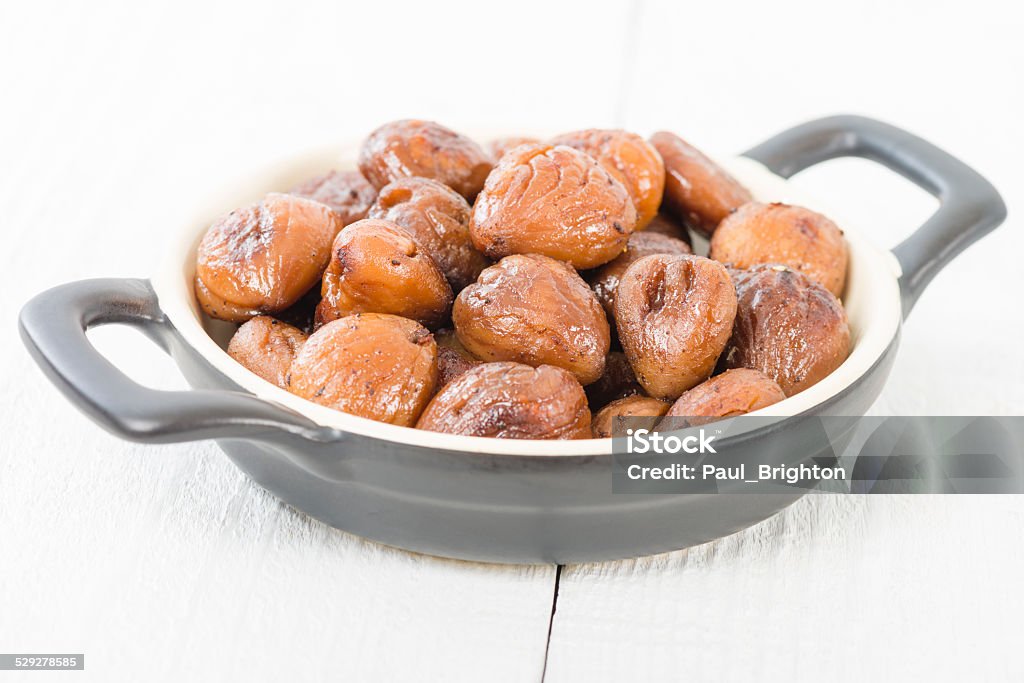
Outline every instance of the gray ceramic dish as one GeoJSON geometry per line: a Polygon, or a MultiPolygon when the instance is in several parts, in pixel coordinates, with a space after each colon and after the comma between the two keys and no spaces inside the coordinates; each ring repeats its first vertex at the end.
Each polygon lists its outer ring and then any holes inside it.
{"type": "MultiPolygon", "coordinates": [[[[765,495],[628,495],[611,493],[611,439],[564,442],[498,440],[435,434],[377,423],[323,408],[288,394],[236,365],[223,350],[229,329],[200,315],[192,296],[192,266],[197,238],[216,215],[338,163],[335,150],[276,165],[274,172],[246,181],[243,192],[217,197],[214,207],[172,227],[182,235],[169,254],[168,268],[153,280],[108,279],[73,282],[40,294],[22,309],[20,331],[35,360],[61,391],[97,423],[125,439],[157,444],[214,438],[227,455],[255,481],[286,502],[333,526],[398,547],[451,557],[502,562],[576,562],[636,556],[687,547],[731,533],[765,519],[798,498],[801,492],[765,495]],[[113,323],[135,326],[173,357],[195,391],[156,391],[134,383],[94,350],[84,333],[89,327],[113,323]]],[[[768,426],[731,437],[719,447],[739,456],[770,458],[768,445],[799,444],[813,415],[860,415],[874,402],[890,371],[903,319],[928,283],[949,260],[1005,219],[1005,206],[995,189],[972,169],[927,142],[884,123],[860,117],[837,116],[804,124],[781,134],[725,164],[762,199],[802,203],[836,217],[836,212],[794,192],[784,179],[818,162],[847,155],[872,159],[910,179],[940,200],[940,209],[892,253],[873,248],[841,218],[852,250],[845,301],[853,332],[854,350],[841,368],[814,387],[760,413],[780,418],[768,426]]]]}

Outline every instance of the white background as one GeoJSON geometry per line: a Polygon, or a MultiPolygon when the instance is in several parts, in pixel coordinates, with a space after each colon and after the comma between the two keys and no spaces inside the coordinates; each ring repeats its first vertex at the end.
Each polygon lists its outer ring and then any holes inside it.
{"type": "MultiPolygon", "coordinates": [[[[556,681],[777,679],[794,680],[945,679],[1020,680],[1024,506],[1020,497],[809,498],[753,529],[699,548],[635,561],[564,567],[552,622],[556,568],[491,566],[434,559],[383,547],[332,529],[283,506],[249,482],[210,444],[153,448],[123,443],[96,428],[62,399],[29,360],[14,332],[17,310],[31,295],[56,283],[92,276],[146,276],[161,256],[156,217],[281,154],[324,142],[361,137],[384,120],[431,117],[455,128],[522,130],[622,126],[646,134],[665,127],[718,155],[735,153],[794,123],[835,112],[863,113],[901,125],[946,148],[993,179],[1011,206],[1009,222],[963,255],[934,281],[908,320],[896,367],[875,412],[907,414],[1020,414],[1024,407],[1022,292],[1021,156],[1024,151],[1024,44],[1019,10],[1004,2],[796,2],[494,3],[168,2],[4,3],[0,8],[0,388],[0,652],[86,652],[86,672],[26,675],[33,680],[541,680],[556,681]]],[[[839,160],[796,180],[837,204],[879,245],[895,245],[934,209],[933,199],[866,162],[839,160]]],[[[93,338],[133,375],[157,387],[183,386],[171,363],[133,334],[102,329],[93,338]]]]}

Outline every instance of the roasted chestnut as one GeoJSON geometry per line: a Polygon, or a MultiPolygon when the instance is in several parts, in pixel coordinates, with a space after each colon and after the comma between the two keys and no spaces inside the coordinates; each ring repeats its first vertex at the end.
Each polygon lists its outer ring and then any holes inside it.
{"type": "Polygon", "coordinates": [[[568,264],[540,255],[510,255],[482,272],[477,282],[465,288],[456,299],[452,313],[456,334],[463,345],[476,357],[484,360],[515,361],[535,366],[546,364],[568,369],[584,385],[595,381],[603,374],[605,357],[610,348],[610,328],[606,317],[594,293],[568,264]]]}
{"type": "Polygon", "coordinates": [[[735,280],[738,303],[736,319],[732,335],[722,359],[722,368],[748,368],[760,371],[776,382],[787,396],[791,396],[813,385],[838,368],[847,357],[850,349],[850,333],[845,312],[839,300],[823,286],[784,265],[760,265],[738,273],[735,280]]]}
{"type": "Polygon", "coordinates": [[[519,146],[504,155],[490,175],[474,206],[470,230],[475,247],[494,260],[513,254],[536,253],[565,261],[580,269],[592,268],[610,261],[622,252],[636,224],[636,212],[632,199],[624,186],[590,156],[570,147],[538,144],[519,146]]]}
{"type": "Polygon", "coordinates": [[[696,426],[722,418],[742,415],[774,404],[785,399],[785,394],[776,382],[759,371],[743,368],[736,368],[715,376],[683,393],[666,413],[668,417],[685,418],[687,424],[696,426]]]}
{"type": "Polygon", "coordinates": [[[370,218],[389,220],[407,230],[440,267],[454,290],[458,291],[475,280],[490,261],[473,247],[469,231],[471,207],[460,194],[436,181],[424,178],[403,178],[384,186],[369,211],[370,218]]]}
{"type": "Polygon", "coordinates": [[[570,146],[590,155],[623,184],[632,197],[637,213],[635,231],[643,230],[657,214],[662,198],[665,181],[665,166],[656,149],[639,135],[621,130],[588,129],[564,134],[551,140],[549,144],[570,146]]]}
{"type": "Polygon", "coordinates": [[[669,408],[669,403],[651,397],[635,395],[616,400],[604,407],[592,419],[592,433],[595,438],[607,438],[613,436],[614,418],[618,417],[629,418],[636,418],[643,417],[652,419],[643,421],[644,425],[636,424],[630,426],[635,427],[653,428],[657,422],[657,418],[663,416],[669,408]]]}
{"type": "Polygon", "coordinates": [[[660,234],[645,231],[631,234],[626,250],[612,261],[589,273],[587,279],[610,319],[614,320],[614,307],[615,295],[622,275],[630,265],[641,258],[654,254],[692,254],[690,247],[683,241],[660,234]]]}
{"type": "Polygon", "coordinates": [[[288,389],[288,374],[292,363],[299,350],[307,339],[307,335],[299,329],[268,316],[256,316],[240,326],[229,342],[227,352],[232,358],[252,372],[284,389],[288,389]]]}
{"type": "Polygon", "coordinates": [[[573,439],[589,437],[591,416],[583,389],[570,372],[548,365],[535,367],[513,362],[498,362],[479,365],[469,370],[443,388],[430,402],[416,426],[421,429],[444,433],[512,439],[573,439]]]}
{"type": "Polygon", "coordinates": [[[289,390],[298,396],[344,412],[391,424],[413,426],[434,392],[437,379],[436,345],[430,333],[416,322],[399,316],[367,313],[351,315],[326,324],[309,337],[290,366],[289,390]]]}
{"type": "Polygon", "coordinates": [[[615,318],[621,343],[639,382],[652,397],[674,400],[683,392],[708,378],[729,338],[736,312],[736,293],[726,269],[717,262],[697,256],[660,254],[645,257],[633,263],[622,276],[615,299],[615,318]]]}
{"type": "Polygon", "coordinates": [[[674,134],[667,132],[658,132],[650,139],[664,161],[666,173],[663,207],[690,227],[706,235],[711,235],[721,221],[733,211],[753,199],[751,193],[721,167],[698,150],[674,134]]]}
{"type": "Polygon", "coordinates": [[[296,302],[318,282],[330,258],[331,242],[342,226],[336,213],[322,203],[291,195],[272,193],[259,203],[232,212],[216,221],[207,231],[199,244],[196,260],[195,293],[202,308],[211,317],[241,323],[257,315],[282,311],[296,302]]]}
{"type": "Polygon", "coordinates": [[[343,172],[333,170],[312,178],[292,188],[288,193],[323,203],[337,213],[343,226],[367,217],[368,212],[377,195],[377,190],[357,171],[343,172]]]}
{"type": "Polygon", "coordinates": [[[317,323],[321,324],[359,312],[388,313],[413,319],[428,327],[440,326],[447,319],[453,297],[450,285],[433,259],[406,230],[388,221],[366,218],[345,228],[334,242],[330,263],[323,277],[320,303],[317,309],[317,323]]]}
{"type": "Polygon", "coordinates": [[[721,222],[710,241],[710,258],[744,269],[763,263],[782,264],[800,272],[823,285],[837,297],[842,295],[847,269],[848,247],[841,230],[828,218],[806,208],[779,203],[764,204],[753,202],[744,205],[721,222]]]}
{"type": "Polygon", "coordinates": [[[384,125],[373,131],[364,143],[359,156],[359,169],[369,182],[378,189],[400,178],[411,177],[431,178],[450,187],[470,201],[476,197],[492,167],[491,159],[474,141],[434,122],[418,120],[399,120],[384,125]]]}

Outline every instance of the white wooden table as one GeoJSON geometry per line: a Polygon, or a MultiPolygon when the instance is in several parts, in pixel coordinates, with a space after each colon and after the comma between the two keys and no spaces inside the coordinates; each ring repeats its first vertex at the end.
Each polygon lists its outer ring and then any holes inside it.
{"type": "MultiPolygon", "coordinates": [[[[519,129],[623,126],[645,133],[669,127],[718,154],[734,153],[795,122],[835,112],[865,113],[909,128],[976,165],[1006,193],[1011,220],[937,277],[907,323],[897,365],[875,412],[906,414],[1019,414],[1024,408],[1024,356],[1020,351],[1023,234],[1020,218],[1024,49],[1001,3],[852,3],[841,8],[814,2],[751,3],[744,11],[725,3],[564,4],[532,0],[492,7],[484,3],[243,3],[165,2],[150,3],[9,3],[0,10],[0,305],[5,323],[0,339],[0,652],[85,652],[87,670],[49,675],[66,680],[408,680],[475,681],[730,680],[1016,679],[1024,676],[1019,647],[1024,609],[1024,501],[1019,497],[809,497],[756,528],[689,551],[602,565],[511,567],[446,561],[387,548],[329,528],[284,506],[244,478],[211,444],[149,448],[121,442],[97,429],[63,400],[28,359],[13,329],[17,310],[30,295],[59,282],[91,276],[146,275],[161,254],[151,217],[269,158],[327,140],[361,136],[383,120],[418,115],[459,127],[519,129]]],[[[880,245],[895,244],[933,210],[931,198],[864,162],[841,160],[796,181],[842,205],[880,245]]],[[[156,387],[184,386],[170,362],[131,332],[100,329],[93,338],[134,376],[156,387]]]]}

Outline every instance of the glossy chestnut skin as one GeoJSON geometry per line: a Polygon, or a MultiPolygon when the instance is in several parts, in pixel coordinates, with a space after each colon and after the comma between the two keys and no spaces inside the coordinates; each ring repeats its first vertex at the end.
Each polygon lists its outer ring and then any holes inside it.
{"type": "Polygon", "coordinates": [[[505,154],[490,175],[474,206],[470,230],[474,246],[494,260],[513,254],[535,253],[565,261],[580,269],[592,268],[611,261],[622,252],[636,224],[636,211],[627,189],[590,156],[570,147],[538,144],[520,146],[505,154]]]}
{"type": "Polygon", "coordinates": [[[733,211],[753,199],[752,194],[725,170],[698,150],[674,134],[667,132],[657,132],[650,140],[664,161],[666,173],[663,208],[690,227],[706,235],[713,234],[719,223],[733,211]]]}
{"type": "MultiPolygon", "coordinates": [[[[616,400],[604,407],[592,419],[592,434],[594,438],[608,438],[613,436],[614,417],[626,417],[635,418],[639,417],[658,418],[664,415],[669,408],[669,403],[651,397],[635,395],[616,400]]],[[[643,427],[652,428],[657,422],[656,418],[644,422],[643,427]]]]}
{"type": "Polygon", "coordinates": [[[369,218],[388,220],[407,230],[420,245],[430,254],[446,276],[454,290],[458,291],[476,279],[482,270],[490,264],[489,260],[474,248],[469,231],[471,207],[461,195],[445,185],[426,178],[403,178],[384,186],[369,211],[369,218]]]}
{"type": "Polygon", "coordinates": [[[591,416],[583,389],[570,372],[548,365],[535,367],[513,362],[498,362],[479,365],[466,372],[442,389],[430,402],[416,425],[420,429],[453,434],[512,439],[576,439],[589,437],[591,416]]]}
{"type": "Polygon", "coordinates": [[[229,342],[227,352],[232,358],[252,372],[284,389],[288,388],[289,370],[294,359],[308,337],[302,330],[268,316],[256,316],[240,326],[229,342]]]}
{"type": "Polygon", "coordinates": [[[377,195],[377,190],[357,171],[343,171],[332,170],[326,173],[316,176],[293,187],[288,194],[307,198],[325,204],[337,213],[342,225],[347,225],[367,217],[368,212],[377,195]]]}
{"type": "Polygon", "coordinates": [[[482,272],[477,282],[465,288],[455,300],[452,316],[458,340],[477,358],[489,361],[514,361],[534,366],[553,365],[571,371],[583,385],[596,381],[603,373],[605,357],[610,347],[610,328],[606,317],[594,293],[568,264],[540,255],[510,255],[482,272]]]}
{"type": "Polygon", "coordinates": [[[435,332],[434,336],[438,351],[438,388],[443,387],[472,368],[483,363],[467,351],[455,334],[454,330],[446,329],[435,332]]]}
{"type": "Polygon", "coordinates": [[[786,396],[791,396],[815,384],[841,365],[848,355],[850,348],[850,333],[845,312],[837,298],[820,284],[783,265],[760,265],[737,274],[735,280],[738,302],[737,314],[732,336],[722,358],[721,367],[729,369],[742,367],[758,370],[778,383],[786,396]]]}
{"type": "Polygon", "coordinates": [[[643,394],[643,389],[638,382],[628,360],[622,351],[613,351],[606,356],[604,372],[598,380],[585,387],[589,404],[592,410],[597,410],[618,399],[638,394],[643,394]]]}
{"type": "Polygon", "coordinates": [[[644,231],[631,235],[626,250],[612,261],[588,273],[587,279],[610,319],[614,320],[614,307],[615,295],[622,275],[632,263],[646,256],[654,254],[692,254],[690,247],[683,241],[661,234],[644,231]]]}
{"type": "Polygon", "coordinates": [[[367,313],[352,315],[326,324],[310,336],[291,365],[289,390],[298,396],[340,411],[395,425],[413,426],[434,392],[437,379],[436,345],[430,333],[416,322],[399,316],[367,313]]]}
{"type": "Polygon", "coordinates": [[[281,312],[296,302],[318,282],[330,258],[331,243],[342,226],[337,214],[319,202],[284,194],[270,193],[259,203],[238,209],[219,219],[206,231],[197,250],[195,292],[201,307],[211,317],[240,323],[259,314],[281,312]]]}
{"type": "Polygon", "coordinates": [[[631,265],[622,276],[615,299],[615,315],[618,333],[627,357],[640,383],[652,397],[674,400],[683,392],[708,378],[729,338],[736,313],[737,299],[733,284],[724,266],[710,259],[689,255],[669,255],[659,254],[642,258],[631,265]]]}
{"type": "Polygon", "coordinates": [[[587,129],[563,134],[551,140],[549,144],[570,146],[591,156],[622,183],[632,197],[637,212],[636,231],[643,230],[656,215],[661,204],[665,180],[665,166],[656,149],[639,135],[622,130],[587,129]]]}
{"type": "Polygon", "coordinates": [[[317,325],[356,313],[387,313],[413,319],[428,327],[440,326],[447,318],[453,298],[451,289],[441,270],[430,256],[406,230],[388,221],[365,219],[345,228],[334,241],[330,262],[324,274],[321,291],[322,299],[317,308],[317,325]]]}
{"type": "Polygon", "coordinates": [[[785,394],[776,382],[759,371],[743,368],[736,368],[715,376],[683,393],[666,413],[668,417],[684,418],[687,424],[697,426],[722,418],[742,415],[774,404],[785,399],[785,394]]]}
{"type": "Polygon", "coordinates": [[[378,189],[400,178],[409,177],[430,178],[450,187],[471,202],[479,192],[492,166],[491,158],[476,142],[435,122],[408,119],[387,123],[371,133],[362,146],[358,162],[359,168],[365,178],[378,189]]]}
{"type": "Polygon", "coordinates": [[[692,247],[692,243],[690,235],[685,225],[666,213],[661,213],[657,214],[645,229],[645,233],[662,234],[683,241],[692,247]]]}
{"type": "Polygon", "coordinates": [[[528,137],[517,137],[516,136],[499,138],[491,141],[488,146],[490,152],[493,160],[498,161],[509,151],[514,148],[524,144],[536,144],[541,142],[538,138],[528,137]]]}
{"type": "Polygon", "coordinates": [[[710,241],[710,257],[742,269],[765,263],[782,264],[800,272],[823,285],[837,297],[842,295],[846,277],[848,258],[848,246],[841,231],[836,224],[823,215],[802,207],[778,203],[763,204],[752,202],[744,205],[721,222],[710,241]]]}

